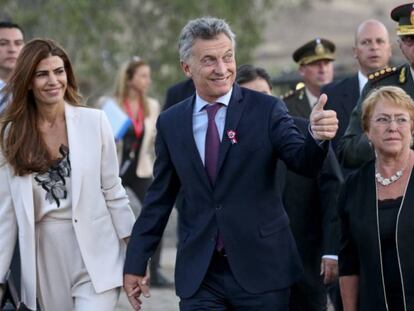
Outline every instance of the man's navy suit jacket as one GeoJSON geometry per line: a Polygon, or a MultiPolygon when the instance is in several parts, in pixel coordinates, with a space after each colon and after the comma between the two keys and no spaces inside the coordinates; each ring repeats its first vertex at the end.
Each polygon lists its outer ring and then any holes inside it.
{"type": "Polygon", "coordinates": [[[145,197],[141,214],[134,227],[128,247],[124,273],[144,275],[148,260],[154,252],[162,235],[179,189],[183,190],[184,202],[179,211],[180,232],[177,252],[175,278],[177,295],[184,299],[192,296],[199,287],[207,271],[215,247],[218,228],[222,236],[229,264],[235,278],[246,291],[256,293],[288,287],[301,276],[301,265],[296,246],[289,227],[289,221],[275,184],[276,167],[278,159],[282,159],[293,170],[310,176],[315,175],[321,166],[327,151],[327,143],[321,148],[309,134],[306,138],[300,134],[282,101],[276,98],[243,88],[235,84],[227,112],[224,131],[220,147],[216,183],[212,187],[204,167],[194,140],[192,122],[195,95],[161,113],[157,123],[156,158],[154,169],[154,180],[145,197]],[[235,131],[237,143],[232,143],[227,134],[229,130],[235,131]]]}

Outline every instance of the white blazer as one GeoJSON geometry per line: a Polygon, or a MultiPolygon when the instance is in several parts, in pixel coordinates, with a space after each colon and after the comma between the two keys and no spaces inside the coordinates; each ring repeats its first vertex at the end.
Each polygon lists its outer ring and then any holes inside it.
{"type": "MultiPolygon", "coordinates": [[[[124,259],[126,250],[126,245],[122,239],[130,235],[134,222],[134,216],[130,208],[128,199],[119,177],[118,164],[114,139],[108,120],[103,112],[92,108],[76,107],[65,103],[65,111],[71,170],[72,221],[82,257],[95,289],[99,293],[122,285],[124,259]]],[[[21,287],[22,300],[30,309],[36,309],[36,251],[32,175],[15,176],[11,167],[4,161],[4,157],[0,153],[0,279],[0,283],[4,283],[6,274],[10,264],[17,234],[19,241],[21,260],[21,287]]]]}

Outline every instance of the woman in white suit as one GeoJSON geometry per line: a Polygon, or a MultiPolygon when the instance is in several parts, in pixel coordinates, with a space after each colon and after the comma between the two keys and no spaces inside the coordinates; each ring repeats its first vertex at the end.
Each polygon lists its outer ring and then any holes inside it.
{"type": "Polygon", "coordinates": [[[65,51],[52,40],[44,39],[34,39],[25,45],[17,61],[16,68],[6,89],[13,98],[2,116],[0,131],[1,146],[0,173],[0,283],[4,283],[6,274],[9,267],[16,238],[18,237],[21,256],[21,298],[29,309],[36,310],[36,300],[42,311],[70,310],[115,310],[122,281],[122,273],[126,244],[134,222],[134,217],[120,179],[114,139],[108,122],[103,112],[82,106],[71,64],[65,51]]]}

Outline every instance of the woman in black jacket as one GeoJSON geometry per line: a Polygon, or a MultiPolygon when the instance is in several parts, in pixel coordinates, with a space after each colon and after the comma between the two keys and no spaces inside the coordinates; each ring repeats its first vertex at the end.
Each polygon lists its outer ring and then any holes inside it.
{"type": "Polygon", "coordinates": [[[414,161],[414,153],[411,149],[414,117],[414,102],[401,88],[386,86],[373,91],[363,103],[362,121],[364,130],[376,154],[376,159],[367,163],[351,176],[346,182],[339,200],[339,210],[342,222],[341,247],[339,255],[339,266],[341,291],[345,311],[362,310],[391,311],[414,310],[414,252],[412,251],[414,239],[414,178],[411,174],[414,161]]]}

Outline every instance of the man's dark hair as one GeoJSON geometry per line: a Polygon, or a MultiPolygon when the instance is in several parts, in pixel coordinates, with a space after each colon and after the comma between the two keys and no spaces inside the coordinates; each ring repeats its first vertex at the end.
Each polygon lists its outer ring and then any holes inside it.
{"type": "Polygon", "coordinates": [[[236,77],[236,81],[238,84],[242,84],[250,82],[255,80],[258,78],[260,78],[266,81],[269,86],[270,89],[272,89],[272,84],[271,79],[269,75],[266,71],[266,70],[260,67],[256,67],[252,65],[248,64],[245,64],[238,67],[236,77]]]}
{"type": "Polygon", "coordinates": [[[24,32],[22,28],[17,24],[13,22],[9,21],[0,21],[0,29],[5,28],[14,28],[19,29],[22,33],[24,36],[24,32]]]}

